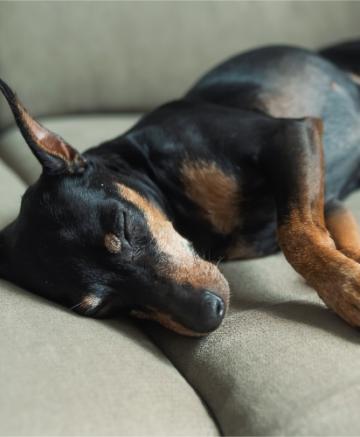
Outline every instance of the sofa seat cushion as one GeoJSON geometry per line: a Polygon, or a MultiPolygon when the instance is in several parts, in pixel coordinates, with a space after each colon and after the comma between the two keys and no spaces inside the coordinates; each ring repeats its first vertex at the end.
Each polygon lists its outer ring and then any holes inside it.
{"type": "MultiPolygon", "coordinates": [[[[350,327],[327,308],[317,295],[291,267],[281,254],[256,260],[224,263],[221,269],[230,282],[232,294],[230,311],[220,329],[206,338],[199,340],[181,338],[154,325],[144,324],[144,329],[151,329],[151,335],[153,339],[207,402],[225,435],[360,435],[360,331],[350,327]]],[[[360,193],[356,193],[346,202],[355,212],[360,223],[360,193]]]]}
{"type": "MultiPolygon", "coordinates": [[[[104,321],[84,318],[10,284],[0,279],[0,435],[35,435],[39,436],[64,435],[218,435],[217,428],[200,398],[170,362],[148,338],[130,320],[104,321]]],[[[24,183],[0,161],[0,229],[14,217],[18,210],[21,196],[25,188],[24,183]]]]}
{"type": "MultiPolygon", "coordinates": [[[[312,289],[308,288],[280,254],[262,259],[223,264],[222,269],[230,282],[232,291],[231,310],[219,330],[204,339],[198,340],[180,337],[148,322],[138,323],[142,328],[165,353],[208,404],[224,435],[356,435],[360,434],[360,417],[358,413],[360,402],[360,341],[359,332],[351,328],[325,307],[312,289]]],[[[44,123],[82,150],[86,146],[119,134],[133,123],[136,118],[113,116],[96,118],[83,117],[64,119],[49,119],[44,123]]],[[[28,182],[35,180],[39,169],[30,168],[35,161],[19,136],[10,130],[0,143],[4,146],[1,150],[9,163],[13,163],[17,172],[28,182]]],[[[356,194],[348,201],[360,221],[360,195],[356,194]]],[[[96,322],[78,321],[85,333],[96,322]]],[[[43,304],[43,312],[54,311],[53,307],[46,308],[43,304]]],[[[66,313],[66,318],[73,317],[66,313]]]]}
{"type": "MultiPolygon", "coordinates": [[[[32,110],[33,114],[67,113],[79,111],[105,110],[153,107],[185,93],[194,82],[210,68],[230,56],[257,46],[282,43],[316,48],[332,42],[358,38],[360,5],[355,1],[309,2],[240,1],[234,2],[190,2],[182,1],[162,2],[150,1],[58,2],[8,2],[1,2],[0,29],[1,77],[7,79],[32,110]]],[[[0,127],[11,121],[11,115],[4,110],[6,104],[0,98],[0,127]]]]}

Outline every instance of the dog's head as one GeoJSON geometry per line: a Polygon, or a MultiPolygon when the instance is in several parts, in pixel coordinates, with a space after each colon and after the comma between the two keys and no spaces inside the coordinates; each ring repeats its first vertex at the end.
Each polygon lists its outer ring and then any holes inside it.
{"type": "Polygon", "coordinates": [[[0,81],[0,89],[7,99],[23,136],[32,151],[42,165],[43,171],[38,181],[24,193],[18,218],[0,233],[0,275],[33,291],[58,302],[82,314],[97,317],[113,317],[125,311],[137,317],[156,320],[168,328],[185,335],[202,335],[212,331],[220,325],[228,306],[229,294],[228,284],[215,265],[200,258],[194,251],[190,243],[175,230],[157,194],[157,188],[139,172],[124,171],[112,172],[97,155],[88,154],[82,155],[58,136],[52,133],[31,117],[7,85],[0,81]]]}

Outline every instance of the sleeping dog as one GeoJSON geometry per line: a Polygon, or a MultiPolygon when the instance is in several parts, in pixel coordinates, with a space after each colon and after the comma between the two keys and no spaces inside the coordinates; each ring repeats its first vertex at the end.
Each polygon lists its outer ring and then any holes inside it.
{"type": "Polygon", "coordinates": [[[360,235],[353,217],[340,200],[360,186],[360,83],[356,72],[360,70],[360,43],[356,42],[332,47],[318,53],[299,48],[280,46],[261,48],[234,57],[204,75],[183,98],[166,104],[148,113],[126,133],[80,154],[74,147],[32,118],[7,84],[1,80],[0,89],[8,102],[24,139],[42,166],[43,171],[38,181],[24,192],[18,217],[0,233],[0,276],[64,305],[83,315],[97,317],[113,317],[125,312],[140,318],[156,320],[166,327],[184,335],[201,336],[215,330],[223,319],[229,304],[229,286],[217,267],[219,260],[241,259],[265,256],[281,249],[289,262],[317,292],[328,306],[352,326],[360,327],[360,235]]]}

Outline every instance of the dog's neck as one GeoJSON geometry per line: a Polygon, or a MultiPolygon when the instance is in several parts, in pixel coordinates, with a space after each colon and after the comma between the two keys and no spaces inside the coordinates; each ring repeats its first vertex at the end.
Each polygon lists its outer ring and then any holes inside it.
{"type": "Polygon", "coordinates": [[[113,140],[102,144],[88,151],[85,155],[90,156],[96,160],[99,164],[114,175],[114,178],[122,181],[160,208],[170,221],[174,219],[174,213],[168,200],[165,194],[161,188],[156,175],[156,168],[149,158],[149,154],[147,148],[135,143],[125,136],[113,140]]]}

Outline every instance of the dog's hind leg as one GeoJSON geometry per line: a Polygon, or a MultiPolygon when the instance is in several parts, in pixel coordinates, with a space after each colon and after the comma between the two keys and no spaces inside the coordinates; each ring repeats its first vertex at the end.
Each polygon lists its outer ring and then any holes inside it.
{"type": "Polygon", "coordinates": [[[275,136],[271,144],[264,145],[260,158],[265,173],[273,189],[277,211],[278,240],[280,246],[289,262],[306,280],[317,292],[326,304],[351,325],[360,327],[360,264],[338,250],[326,227],[324,211],[324,171],[321,121],[312,119],[284,121],[284,127],[275,136]]]}
{"type": "Polygon", "coordinates": [[[341,202],[337,200],[333,200],[326,205],[325,210],[325,219],[327,228],[336,245],[336,248],[344,254],[358,262],[360,261],[360,230],[355,218],[350,210],[341,202]]]}

